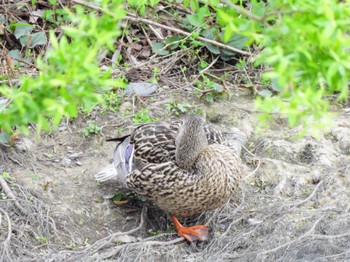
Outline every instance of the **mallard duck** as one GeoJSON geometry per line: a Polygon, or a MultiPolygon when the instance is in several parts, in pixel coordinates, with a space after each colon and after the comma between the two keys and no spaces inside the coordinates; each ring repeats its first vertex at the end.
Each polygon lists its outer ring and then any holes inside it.
{"type": "Polygon", "coordinates": [[[170,215],[179,235],[184,237],[189,241],[208,239],[208,228],[202,224],[190,227],[183,227],[176,217],[187,217],[197,215],[203,212],[215,209],[227,202],[237,187],[242,175],[242,166],[240,158],[229,146],[225,145],[225,140],[222,133],[205,124],[203,120],[197,117],[190,116],[182,120],[143,125],[136,128],[131,135],[111,140],[119,142],[114,153],[114,165],[117,172],[110,172],[102,171],[97,176],[97,180],[103,181],[117,175],[125,187],[148,199],[170,215]]]}

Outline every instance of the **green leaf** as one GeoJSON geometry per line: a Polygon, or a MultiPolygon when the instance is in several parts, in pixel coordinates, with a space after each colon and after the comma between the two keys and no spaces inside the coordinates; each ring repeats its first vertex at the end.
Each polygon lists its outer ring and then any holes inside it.
{"type": "Polygon", "coordinates": [[[204,23],[204,22],[203,18],[202,18],[197,15],[187,15],[186,17],[189,23],[195,27],[198,27],[203,25],[204,23]]]}
{"type": "Polygon", "coordinates": [[[145,12],[145,10],[146,6],[144,5],[142,5],[139,10],[139,12],[142,16],[145,12]]]}
{"type": "Polygon", "coordinates": [[[267,89],[263,89],[263,90],[257,92],[260,96],[265,97],[271,97],[272,95],[271,91],[267,89]]]}
{"type": "Polygon", "coordinates": [[[15,23],[17,24],[13,24],[10,26],[15,26],[15,29],[14,34],[16,38],[17,39],[18,39],[24,36],[29,35],[34,28],[35,27],[29,24],[23,23],[15,23]]]}
{"type": "Polygon", "coordinates": [[[173,37],[168,37],[165,41],[166,45],[169,45],[170,50],[171,49],[175,49],[179,46],[180,42],[184,37],[178,36],[171,36],[173,37]]]}
{"type": "Polygon", "coordinates": [[[161,1],[159,0],[149,0],[150,6],[153,7],[161,1]]]}
{"type": "Polygon", "coordinates": [[[31,48],[33,48],[38,45],[43,45],[47,44],[47,38],[45,33],[43,32],[37,32],[39,33],[35,33],[31,35],[31,39],[32,41],[30,47],[31,48]]]}
{"type": "MultiPolygon", "coordinates": [[[[204,44],[208,50],[212,53],[217,55],[220,54],[220,49],[216,46],[210,43],[206,42],[204,42],[204,44]]],[[[214,40],[215,38],[214,34],[218,33],[216,32],[218,31],[214,28],[211,29],[207,31],[203,34],[204,37],[209,39],[214,40]]]]}
{"type": "Polygon", "coordinates": [[[230,39],[228,43],[226,44],[228,45],[235,48],[240,49],[242,49],[245,45],[248,39],[249,38],[238,34],[233,34],[230,39]]]}
{"type": "Polygon", "coordinates": [[[190,0],[184,0],[183,2],[184,8],[187,8],[190,4],[190,0]]]}
{"type": "Polygon", "coordinates": [[[30,36],[26,35],[21,37],[19,38],[21,39],[19,39],[22,46],[27,46],[28,42],[29,44],[30,36]]]}
{"type": "MultiPolygon", "coordinates": [[[[9,56],[15,58],[22,59],[21,54],[20,56],[20,51],[16,49],[12,50],[8,53],[9,56]]],[[[16,60],[13,60],[14,65],[19,65],[20,62],[16,60]]]]}
{"type": "Polygon", "coordinates": [[[232,52],[228,50],[223,51],[224,50],[224,49],[222,50],[223,52],[220,53],[220,58],[224,61],[228,61],[232,59],[233,55],[232,54],[228,55],[224,53],[229,51],[230,52],[232,52]]]}
{"type": "Polygon", "coordinates": [[[189,23],[195,27],[209,28],[208,27],[208,25],[206,25],[206,19],[209,15],[210,17],[210,12],[207,6],[203,6],[205,7],[201,7],[196,14],[191,15],[187,15],[186,17],[189,23]]]}
{"type": "Polygon", "coordinates": [[[190,0],[190,7],[192,11],[198,11],[199,9],[199,1],[197,0],[190,0]]]}
{"type": "Polygon", "coordinates": [[[216,83],[213,83],[213,86],[212,86],[214,90],[218,92],[221,92],[225,89],[224,88],[223,86],[216,83]]]}
{"type": "Polygon", "coordinates": [[[50,21],[54,21],[53,20],[55,14],[53,10],[49,9],[45,10],[44,9],[43,15],[43,19],[50,21]]]}
{"type": "Polygon", "coordinates": [[[231,23],[233,19],[233,17],[225,11],[221,9],[220,8],[217,12],[218,17],[221,21],[222,23],[227,24],[231,23]]]}
{"type": "Polygon", "coordinates": [[[210,43],[206,42],[204,44],[208,50],[212,53],[216,55],[220,54],[220,49],[216,46],[210,43]]]}
{"type": "Polygon", "coordinates": [[[252,8],[251,12],[256,15],[260,17],[263,17],[265,14],[266,9],[265,7],[265,3],[262,1],[256,2],[252,1],[252,8]]]}
{"type": "Polygon", "coordinates": [[[278,85],[278,81],[276,79],[272,79],[271,82],[271,87],[273,91],[278,92],[282,92],[283,90],[283,88],[278,85]]]}
{"type": "Polygon", "coordinates": [[[6,24],[6,19],[5,15],[1,14],[0,15],[0,23],[2,24],[6,24]]]}
{"type": "Polygon", "coordinates": [[[202,7],[198,10],[197,15],[202,18],[209,17],[211,14],[207,5],[206,5],[202,7]]]}
{"type": "Polygon", "coordinates": [[[0,143],[6,145],[8,145],[9,144],[11,140],[11,136],[8,132],[4,131],[0,132],[0,143]]]}
{"type": "Polygon", "coordinates": [[[165,46],[163,43],[154,43],[152,46],[152,50],[155,54],[164,55],[168,55],[169,53],[170,52],[165,49],[161,49],[165,46]]]}

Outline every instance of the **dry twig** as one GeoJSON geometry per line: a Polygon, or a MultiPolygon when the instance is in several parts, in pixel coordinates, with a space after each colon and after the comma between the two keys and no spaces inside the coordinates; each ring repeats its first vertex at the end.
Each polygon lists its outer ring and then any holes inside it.
{"type": "MultiPolygon", "coordinates": [[[[192,34],[185,31],[158,23],[151,20],[138,17],[134,16],[134,15],[129,13],[129,14],[124,18],[137,23],[142,23],[146,24],[160,28],[173,32],[186,36],[191,36],[192,34]]],[[[239,49],[230,46],[216,41],[214,40],[199,36],[195,39],[212,44],[218,47],[226,49],[244,55],[249,56],[253,55],[249,52],[243,51],[239,49]]],[[[92,5],[80,0],[71,0],[76,4],[81,5],[97,11],[104,12],[106,13],[108,11],[96,6],[92,5]]]]}
{"type": "Polygon", "coordinates": [[[11,220],[8,214],[4,209],[0,208],[0,232],[4,232],[2,222],[2,213],[5,216],[7,224],[7,236],[5,240],[0,243],[0,261],[4,261],[8,259],[9,259],[9,251],[8,249],[9,247],[12,234],[11,220]]]}
{"type": "Polygon", "coordinates": [[[5,179],[1,176],[0,177],[0,185],[6,194],[10,199],[14,201],[15,205],[23,214],[27,215],[28,213],[28,211],[24,208],[21,205],[18,201],[16,197],[8,185],[5,179]]]}

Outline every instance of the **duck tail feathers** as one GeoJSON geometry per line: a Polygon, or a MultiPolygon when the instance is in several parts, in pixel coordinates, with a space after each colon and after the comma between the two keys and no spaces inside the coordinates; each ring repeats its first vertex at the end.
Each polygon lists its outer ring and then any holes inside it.
{"type": "Polygon", "coordinates": [[[114,163],[111,163],[103,169],[98,173],[95,175],[95,179],[99,182],[104,182],[113,178],[117,177],[118,175],[117,171],[114,165],[114,163]]]}
{"type": "Polygon", "coordinates": [[[110,139],[106,141],[117,141],[120,143],[116,147],[114,152],[113,163],[108,166],[102,170],[95,176],[96,180],[101,182],[117,177],[121,183],[124,183],[127,174],[132,171],[132,165],[133,155],[134,149],[132,144],[130,144],[130,136],[123,136],[125,137],[110,139]]]}

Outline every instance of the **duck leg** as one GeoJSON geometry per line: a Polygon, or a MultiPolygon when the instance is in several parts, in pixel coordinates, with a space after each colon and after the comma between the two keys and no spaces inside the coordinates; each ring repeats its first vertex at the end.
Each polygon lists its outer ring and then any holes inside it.
{"type": "Polygon", "coordinates": [[[174,224],[176,229],[179,236],[182,236],[187,240],[191,242],[197,240],[203,241],[208,239],[208,227],[204,225],[199,225],[188,227],[186,227],[182,225],[181,224],[176,217],[177,216],[172,216],[172,220],[174,224]]]}

